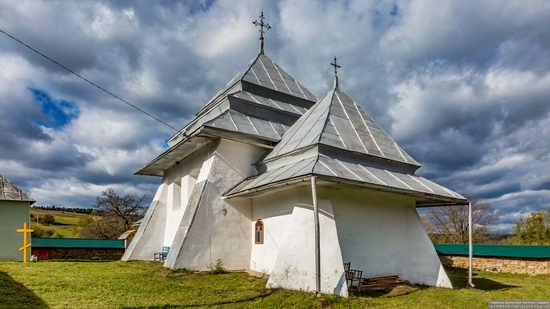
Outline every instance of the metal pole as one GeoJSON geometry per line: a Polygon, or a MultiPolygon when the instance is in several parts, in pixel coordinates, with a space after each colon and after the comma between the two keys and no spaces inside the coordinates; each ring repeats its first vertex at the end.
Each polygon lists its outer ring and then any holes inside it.
{"type": "Polygon", "coordinates": [[[321,277],[320,262],[320,244],[319,221],[319,215],[317,202],[316,183],[316,176],[311,176],[311,184],[312,196],[314,211],[315,238],[315,261],[316,283],[316,292],[317,296],[320,296],[321,277]]]}
{"type": "Polygon", "coordinates": [[[469,248],[468,269],[468,284],[470,287],[474,287],[474,285],[472,279],[472,272],[473,246],[473,240],[472,233],[473,235],[472,229],[473,231],[472,222],[472,204],[470,201],[468,204],[468,234],[469,248]]]}

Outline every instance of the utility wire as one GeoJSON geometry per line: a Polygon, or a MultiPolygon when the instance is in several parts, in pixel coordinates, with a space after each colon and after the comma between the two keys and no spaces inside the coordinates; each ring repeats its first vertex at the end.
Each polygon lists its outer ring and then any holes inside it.
{"type": "Polygon", "coordinates": [[[179,130],[155,116],[135,105],[113,93],[101,86],[91,81],[85,77],[77,73],[71,69],[39,51],[30,46],[12,35],[1,29],[0,28],[0,32],[20,44],[53,63],[81,79],[92,85],[98,89],[104,92],[118,100],[130,106],[136,110],[148,116],[153,119],[177,132],[179,130]]]}

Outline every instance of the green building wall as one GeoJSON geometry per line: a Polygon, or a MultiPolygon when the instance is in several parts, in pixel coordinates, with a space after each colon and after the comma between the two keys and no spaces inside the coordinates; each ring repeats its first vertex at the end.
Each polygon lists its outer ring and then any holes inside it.
{"type": "Polygon", "coordinates": [[[13,260],[22,261],[24,255],[18,250],[23,244],[23,233],[16,232],[17,229],[22,229],[24,223],[30,221],[30,202],[26,201],[16,201],[0,200],[0,260],[13,260]]]}

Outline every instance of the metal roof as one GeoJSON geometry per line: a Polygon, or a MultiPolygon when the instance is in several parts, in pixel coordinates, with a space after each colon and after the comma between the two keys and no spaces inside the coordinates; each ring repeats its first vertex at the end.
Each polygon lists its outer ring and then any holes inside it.
{"type": "Polygon", "coordinates": [[[230,95],[230,96],[266,107],[276,110],[285,112],[299,116],[303,115],[307,110],[307,108],[288,103],[270,98],[268,98],[245,91],[240,91],[230,95]]]}
{"type": "Polygon", "coordinates": [[[343,180],[349,181],[356,184],[386,191],[395,191],[414,194],[419,193],[434,200],[455,201],[464,202],[465,198],[459,194],[426,179],[398,169],[391,170],[369,162],[342,157],[338,158],[319,153],[317,155],[311,156],[294,161],[290,161],[286,164],[272,167],[268,166],[265,172],[247,179],[228,192],[225,196],[230,197],[249,194],[255,191],[260,191],[269,189],[271,185],[311,175],[323,176],[336,182],[343,180]]]}
{"type": "Polygon", "coordinates": [[[17,187],[6,178],[0,174],[0,200],[21,201],[27,201],[32,203],[36,202],[30,198],[27,194],[17,187]]]}
{"type": "Polygon", "coordinates": [[[459,194],[415,174],[420,164],[411,157],[350,97],[335,86],[288,129],[281,140],[259,165],[258,168],[261,172],[256,176],[246,179],[227,193],[225,197],[230,197],[253,194],[257,192],[267,190],[288,182],[314,175],[331,182],[346,183],[378,190],[400,193],[417,196],[417,201],[428,202],[447,202],[462,203],[467,200],[459,194]]]}
{"type": "Polygon", "coordinates": [[[273,151],[265,159],[270,160],[274,158],[314,144],[322,144],[346,150],[365,154],[420,167],[420,164],[404,151],[351,97],[336,87],[330,91],[301,117],[290,129],[273,151]]]}
{"type": "Polygon", "coordinates": [[[212,139],[203,136],[191,135],[185,138],[166,150],[135,173],[139,175],[158,176],[163,176],[165,170],[177,164],[177,163],[201,148],[212,142],[212,139]]]}
{"type": "Polygon", "coordinates": [[[289,127],[285,125],[277,122],[265,120],[244,114],[230,109],[214,119],[204,124],[204,126],[242,133],[250,135],[253,135],[278,142],[289,127]]]}
{"type": "Polygon", "coordinates": [[[233,77],[228,84],[213,97],[196,115],[202,114],[210,108],[212,104],[229,92],[237,83],[244,81],[253,84],[295,97],[310,101],[316,101],[317,99],[312,93],[284,70],[271,59],[264,54],[259,54],[256,58],[249,63],[246,68],[233,77]]]}
{"type": "Polygon", "coordinates": [[[260,54],[241,72],[234,77],[223,89],[198,112],[196,117],[179,132],[169,139],[168,144],[169,148],[135,174],[162,176],[164,171],[174,165],[199,148],[205,145],[205,140],[196,137],[206,137],[211,140],[222,136],[261,144],[269,148],[280,141],[287,129],[315,103],[316,98],[303,86],[265,55],[260,54]]]}

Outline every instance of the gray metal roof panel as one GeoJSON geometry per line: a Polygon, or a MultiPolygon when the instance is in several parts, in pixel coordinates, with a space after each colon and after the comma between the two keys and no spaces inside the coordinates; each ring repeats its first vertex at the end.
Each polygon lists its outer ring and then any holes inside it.
{"type": "Polygon", "coordinates": [[[332,94],[327,94],[307,111],[285,134],[283,139],[281,141],[265,159],[270,159],[278,156],[310,145],[318,142],[321,133],[325,124],[329,109],[332,94]]]}
{"type": "Polygon", "coordinates": [[[233,110],[228,110],[216,118],[208,122],[204,123],[204,126],[216,128],[242,133],[249,135],[253,135],[277,141],[280,140],[282,135],[279,131],[284,131],[286,127],[279,124],[275,124],[265,120],[252,117],[233,110]]]}
{"type": "Polygon", "coordinates": [[[19,201],[26,201],[34,203],[34,200],[32,199],[24,192],[12,183],[6,178],[0,174],[0,200],[19,201]]]}
{"type": "Polygon", "coordinates": [[[270,184],[272,184],[302,176],[312,174],[351,181],[361,184],[378,186],[381,189],[388,188],[388,191],[397,190],[415,193],[426,194],[441,198],[466,200],[463,196],[444,187],[427,180],[424,178],[411,174],[388,170],[354,162],[341,160],[320,154],[320,155],[310,157],[273,168],[264,172],[257,176],[247,179],[226,194],[228,196],[252,190],[256,190],[262,187],[268,188],[270,184]]]}
{"type": "Polygon", "coordinates": [[[251,93],[246,91],[241,91],[231,94],[231,96],[250,102],[263,106],[278,110],[284,111],[290,113],[300,116],[304,114],[307,109],[284,102],[267,98],[257,95],[251,93]]]}
{"type": "Polygon", "coordinates": [[[310,157],[269,170],[257,176],[246,179],[231,190],[228,194],[244,191],[268,185],[275,182],[309,174],[312,172],[316,162],[316,157],[310,157]]]}
{"type": "Polygon", "coordinates": [[[207,111],[211,106],[221,96],[228,93],[236,84],[243,81],[296,97],[313,102],[317,100],[315,96],[295,79],[269,58],[265,54],[260,54],[255,58],[241,71],[231,79],[218,93],[196,114],[199,115],[207,111]]]}
{"type": "Polygon", "coordinates": [[[348,95],[337,88],[330,91],[304,114],[288,131],[280,142],[266,158],[266,160],[271,160],[277,157],[317,143],[347,150],[379,157],[419,167],[421,165],[404,151],[367,113],[348,95]]]}

